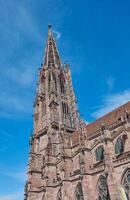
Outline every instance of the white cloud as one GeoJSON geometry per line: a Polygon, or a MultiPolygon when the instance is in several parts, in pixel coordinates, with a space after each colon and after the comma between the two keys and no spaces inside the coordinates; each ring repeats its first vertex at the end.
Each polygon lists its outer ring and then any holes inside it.
{"type": "MultiPolygon", "coordinates": [[[[33,40],[33,42],[37,41],[37,43],[42,42],[43,38],[41,35],[41,31],[35,22],[33,14],[30,11],[31,7],[29,6],[28,2],[25,4],[19,1],[8,1],[0,0],[0,19],[2,23],[0,25],[1,32],[0,33],[1,40],[0,51],[1,49],[0,60],[1,71],[0,82],[1,91],[0,100],[0,117],[12,118],[12,116],[15,118],[20,117],[24,114],[30,114],[32,110],[32,98],[36,76],[36,72],[37,68],[32,66],[37,65],[39,59],[38,53],[36,54],[35,50],[30,49],[31,53],[27,52],[26,54],[26,48],[27,41],[33,40]]],[[[3,152],[4,148],[1,149],[3,152]]]]}
{"type": "Polygon", "coordinates": [[[110,75],[107,79],[107,81],[108,89],[111,90],[113,89],[115,82],[115,78],[111,76],[110,75]]]}
{"type": "Polygon", "coordinates": [[[23,200],[24,195],[24,191],[20,189],[20,190],[13,193],[0,195],[0,200],[23,200]]]}
{"type": "Polygon", "coordinates": [[[130,101],[130,90],[125,90],[125,91],[118,93],[106,96],[103,99],[103,103],[98,110],[96,110],[93,114],[92,112],[92,116],[95,118],[98,118],[106,114],[116,108],[129,101],[130,101]]]}
{"type": "Polygon", "coordinates": [[[26,169],[22,168],[24,169],[19,170],[19,171],[15,169],[11,170],[8,166],[0,165],[0,175],[5,176],[12,179],[16,179],[16,181],[21,183],[24,184],[25,184],[25,182],[27,179],[26,169]]]}
{"type": "Polygon", "coordinates": [[[10,177],[11,178],[16,179],[21,182],[24,183],[25,183],[27,177],[26,176],[26,172],[25,171],[23,172],[24,171],[20,172],[10,172],[0,171],[0,174],[6,176],[10,177]]]}
{"type": "Polygon", "coordinates": [[[55,35],[57,40],[59,40],[61,37],[61,32],[60,32],[56,30],[53,31],[55,35]]]}
{"type": "Polygon", "coordinates": [[[41,41],[42,37],[40,31],[37,26],[34,19],[30,11],[29,13],[29,8],[26,3],[24,6],[24,4],[18,1],[6,1],[2,0],[0,1],[1,21],[2,19],[1,28],[1,36],[8,41],[11,45],[15,46],[19,45],[22,41],[22,39],[28,38],[29,39],[34,38],[32,39],[36,38],[41,41]],[[10,10],[10,14],[9,12],[10,10]]]}
{"type": "Polygon", "coordinates": [[[11,145],[13,141],[14,137],[13,135],[6,133],[8,132],[0,131],[0,138],[1,136],[0,145],[0,152],[3,152],[7,150],[11,145]]]}
{"type": "Polygon", "coordinates": [[[7,116],[11,114],[19,113],[21,112],[23,114],[30,114],[32,110],[32,106],[30,106],[30,101],[27,100],[27,98],[31,98],[26,94],[25,93],[22,97],[20,93],[18,94],[14,94],[12,91],[12,95],[10,92],[7,92],[1,91],[0,100],[0,105],[1,109],[0,114],[1,114],[5,111],[7,114],[7,116]]]}
{"type": "Polygon", "coordinates": [[[0,194],[0,200],[23,200],[24,194],[24,186],[26,179],[27,181],[26,177],[26,173],[25,171],[17,172],[12,172],[9,170],[6,171],[2,169],[4,169],[4,166],[0,166],[0,175],[9,177],[10,178],[16,179],[17,183],[19,183],[23,185],[22,188],[18,188],[15,192],[4,194],[0,194]]]}
{"type": "Polygon", "coordinates": [[[36,72],[35,68],[34,68],[30,66],[25,66],[23,63],[24,67],[17,67],[19,66],[13,67],[7,68],[7,69],[2,71],[2,73],[3,77],[15,83],[17,83],[17,86],[32,86],[33,81],[34,83],[35,75],[36,72]]]}
{"type": "Polygon", "coordinates": [[[0,84],[1,89],[0,102],[0,116],[4,117],[5,118],[10,118],[16,115],[16,114],[20,114],[17,116],[21,116],[27,114],[31,114],[33,109],[32,108],[34,94],[34,86],[36,83],[36,69],[32,67],[28,67],[28,65],[24,65],[23,63],[24,67],[17,67],[10,66],[10,67],[6,69],[6,68],[1,71],[0,84]]]}

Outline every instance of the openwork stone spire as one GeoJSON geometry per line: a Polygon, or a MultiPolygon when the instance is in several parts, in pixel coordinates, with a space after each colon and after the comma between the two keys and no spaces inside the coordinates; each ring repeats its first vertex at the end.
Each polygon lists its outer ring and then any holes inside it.
{"type": "Polygon", "coordinates": [[[70,148],[71,144],[70,137],[74,131],[78,129],[79,121],[75,94],[73,88],[70,69],[68,65],[62,66],[59,55],[53,35],[51,28],[49,25],[48,34],[47,45],[46,45],[44,61],[39,73],[37,94],[35,99],[34,108],[34,133],[30,141],[30,150],[28,170],[28,180],[25,189],[25,200],[51,200],[52,192],[56,182],[57,184],[58,195],[56,194],[54,199],[58,198],[58,200],[62,199],[62,191],[59,187],[62,177],[62,175],[59,169],[60,167],[64,166],[64,162],[63,157],[69,151],[70,153],[70,148]]]}
{"type": "MultiPolygon", "coordinates": [[[[96,121],[86,126],[83,120],[79,119],[77,104],[72,81],[70,68],[68,64],[61,66],[60,60],[57,48],[54,39],[51,28],[49,25],[47,44],[45,52],[45,60],[39,71],[38,78],[37,92],[34,105],[34,126],[33,133],[30,139],[30,148],[28,168],[28,178],[25,187],[25,196],[24,200],[108,200],[116,200],[122,199],[122,194],[125,199],[130,200],[130,102],[109,113],[96,121]]],[[[85,93],[87,91],[83,88],[85,93]]]]}
{"type": "Polygon", "coordinates": [[[56,43],[54,39],[53,33],[51,27],[51,25],[49,25],[48,28],[48,35],[46,48],[45,50],[44,63],[43,65],[45,68],[54,67],[58,68],[61,67],[61,63],[59,53],[57,48],[56,43]]]}

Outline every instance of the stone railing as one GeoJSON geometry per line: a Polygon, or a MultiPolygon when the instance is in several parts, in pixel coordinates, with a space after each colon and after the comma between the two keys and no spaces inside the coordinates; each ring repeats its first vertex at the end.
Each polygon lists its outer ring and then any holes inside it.
{"type": "Polygon", "coordinates": [[[130,162],[130,152],[126,152],[122,154],[113,159],[114,167],[121,165],[125,163],[126,163],[130,162]]]}
{"type": "MultiPolygon", "coordinates": [[[[125,125],[123,124],[127,124],[126,123],[125,119],[124,121],[118,120],[120,121],[117,121],[109,125],[108,125],[107,129],[111,131],[119,127],[125,125]]],[[[91,134],[92,135],[87,138],[90,140],[91,140],[101,135],[102,134],[101,129],[102,128],[99,129],[91,134]]]]}

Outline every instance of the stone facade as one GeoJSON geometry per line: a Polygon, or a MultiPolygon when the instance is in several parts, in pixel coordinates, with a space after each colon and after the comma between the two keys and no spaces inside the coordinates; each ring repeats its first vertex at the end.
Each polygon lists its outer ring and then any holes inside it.
{"type": "Polygon", "coordinates": [[[79,119],[77,106],[71,78],[71,73],[69,65],[62,65],[56,44],[52,32],[51,27],[49,26],[47,43],[45,51],[44,61],[39,72],[39,84],[37,89],[37,93],[34,104],[34,133],[30,140],[30,147],[28,171],[28,180],[25,187],[25,200],[111,200],[130,199],[130,117],[129,113],[130,109],[130,102],[109,113],[91,124],[86,125],[83,121],[79,119]]]}

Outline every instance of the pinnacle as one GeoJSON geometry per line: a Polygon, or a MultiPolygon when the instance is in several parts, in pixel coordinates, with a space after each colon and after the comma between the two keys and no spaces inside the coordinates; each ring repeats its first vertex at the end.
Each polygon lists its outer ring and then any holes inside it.
{"type": "Polygon", "coordinates": [[[51,24],[48,24],[48,28],[51,29],[52,25],[51,27],[51,24]]]}

